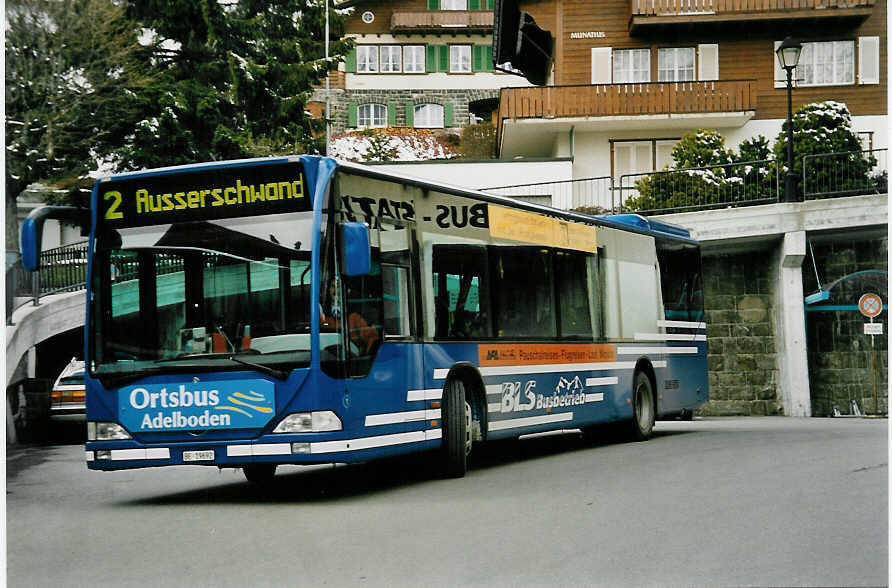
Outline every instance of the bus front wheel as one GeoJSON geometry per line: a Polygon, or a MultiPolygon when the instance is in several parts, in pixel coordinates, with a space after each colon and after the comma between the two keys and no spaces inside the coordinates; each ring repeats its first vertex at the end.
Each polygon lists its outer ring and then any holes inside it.
{"type": "Polygon", "coordinates": [[[276,464],[259,463],[243,466],[243,474],[248,481],[255,484],[263,484],[271,482],[274,476],[277,467],[276,464]]]}
{"type": "Polygon", "coordinates": [[[444,474],[448,477],[457,478],[463,477],[467,470],[467,457],[470,452],[471,446],[470,432],[471,408],[466,399],[466,390],[463,382],[459,379],[453,379],[447,383],[444,390],[442,419],[443,435],[442,445],[444,474]]]}
{"type": "Polygon", "coordinates": [[[654,427],[656,409],[653,388],[650,378],[643,372],[637,372],[635,376],[632,395],[633,417],[631,424],[631,435],[634,440],[641,441],[649,439],[654,427]]]}

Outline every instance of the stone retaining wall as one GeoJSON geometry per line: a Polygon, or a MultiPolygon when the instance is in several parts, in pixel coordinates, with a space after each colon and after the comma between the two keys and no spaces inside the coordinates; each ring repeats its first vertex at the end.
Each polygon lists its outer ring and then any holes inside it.
{"type": "Polygon", "coordinates": [[[773,310],[775,276],[777,272],[776,254],[772,251],[732,255],[718,255],[703,257],[704,295],[707,329],[709,382],[710,401],[700,409],[700,415],[772,415],[783,414],[778,392],[773,310]]]}

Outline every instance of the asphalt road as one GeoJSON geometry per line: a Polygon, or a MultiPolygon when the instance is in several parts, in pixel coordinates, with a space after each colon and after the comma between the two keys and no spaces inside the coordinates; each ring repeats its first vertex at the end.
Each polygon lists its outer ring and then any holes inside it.
{"type": "Polygon", "coordinates": [[[795,585],[852,586],[888,584],[888,425],[887,420],[759,418],[658,422],[654,438],[645,443],[585,443],[578,434],[547,435],[504,444],[476,458],[467,478],[456,480],[436,479],[424,459],[414,458],[353,466],[281,467],[271,488],[250,486],[238,471],[198,467],[150,469],[111,473],[89,472],[84,465],[82,447],[74,443],[7,448],[8,585],[12,587],[111,586],[790,586],[795,585]]]}

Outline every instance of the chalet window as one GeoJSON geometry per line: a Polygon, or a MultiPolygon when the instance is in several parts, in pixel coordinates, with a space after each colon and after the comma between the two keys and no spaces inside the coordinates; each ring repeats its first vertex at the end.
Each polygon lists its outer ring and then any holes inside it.
{"type": "Polygon", "coordinates": [[[378,47],[373,45],[356,45],[357,65],[357,72],[362,73],[373,73],[378,72],[378,47]]]}
{"type": "Polygon", "coordinates": [[[441,10],[468,10],[468,0],[441,0],[440,6],[441,10]]]}
{"type": "Polygon", "coordinates": [[[406,73],[425,73],[425,47],[422,45],[408,45],[403,47],[403,71],[406,73]]]}
{"type": "Polygon", "coordinates": [[[801,86],[837,85],[855,84],[855,46],[854,41],[832,41],[826,42],[804,43],[798,67],[801,86]]]}
{"type": "Polygon", "coordinates": [[[451,45],[449,48],[449,69],[450,73],[471,73],[471,45],[451,45]]]}
{"type": "Polygon", "coordinates": [[[357,122],[359,127],[372,128],[384,128],[387,124],[387,107],[382,104],[363,104],[358,106],[357,113],[357,122]]]}
{"type": "Polygon", "coordinates": [[[693,81],[695,78],[695,47],[678,47],[676,48],[660,48],[658,51],[658,80],[671,82],[674,81],[693,81]]]}
{"type": "Polygon", "coordinates": [[[380,71],[384,73],[398,73],[402,71],[402,48],[398,45],[393,46],[380,46],[380,71]]]}
{"type": "Polygon", "coordinates": [[[444,106],[437,104],[421,104],[414,106],[414,126],[417,128],[444,128],[444,106]]]}
{"type": "Polygon", "coordinates": [[[627,83],[650,82],[650,50],[646,48],[644,49],[615,49],[612,51],[613,57],[613,83],[627,83]]]}

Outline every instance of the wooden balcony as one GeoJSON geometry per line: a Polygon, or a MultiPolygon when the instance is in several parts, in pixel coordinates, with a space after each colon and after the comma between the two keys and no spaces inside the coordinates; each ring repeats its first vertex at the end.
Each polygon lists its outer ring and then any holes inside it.
{"type": "Polygon", "coordinates": [[[633,116],[697,113],[726,113],[752,111],[756,108],[755,82],[751,80],[734,80],[730,81],[668,82],[515,88],[501,89],[499,120],[525,118],[547,118],[633,116]]]}
{"type": "Polygon", "coordinates": [[[872,14],[876,0],[630,0],[631,17],[630,33],[644,33],[648,28],[661,29],[677,25],[742,24],[747,22],[765,24],[776,23],[780,25],[791,20],[811,21],[815,24],[844,20],[861,21],[872,14]]]}
{"type": "Polygon", "coordinates": [[[394,12],[391,18],[391,31],[395,33],[438,32],[445,30],[453,30],[483,32],[491,32],[493,28],[493,19],[494,13],[490,11],[428,11],[394,12]]]}

